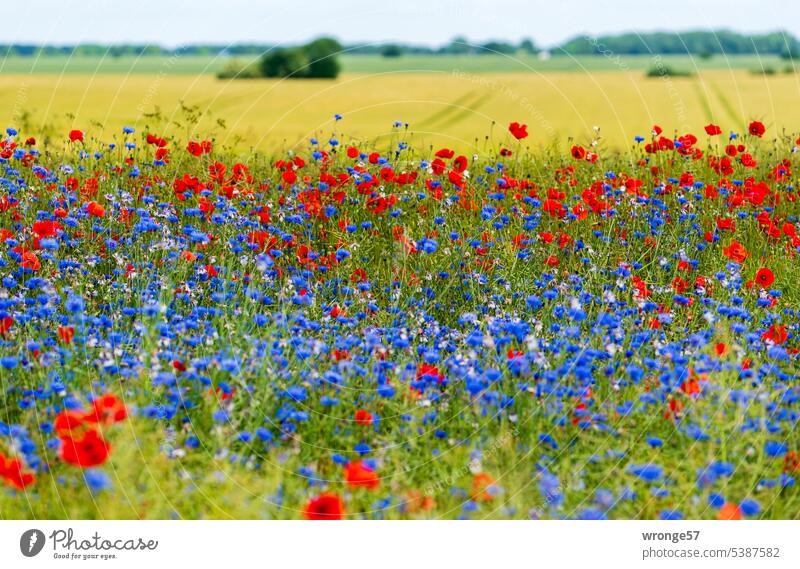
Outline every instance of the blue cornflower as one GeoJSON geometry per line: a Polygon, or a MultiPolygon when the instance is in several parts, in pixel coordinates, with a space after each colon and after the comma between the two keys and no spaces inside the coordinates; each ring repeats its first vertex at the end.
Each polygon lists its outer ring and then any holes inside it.
{"type": "Polygon", "coordinates": [[[663,469],[661,466],[651,463],[640,465],[629,465],[626,471],[631,474],[649,482],[653,482],[661,479],[663,475],[663,469]]]}
{"type": "Polygon", "coordinates": [[[91,492],[95,495],[112,487],[112,482],[107,473],[100,469],[93,468],[84,471],[84,479],[91,492]]]}

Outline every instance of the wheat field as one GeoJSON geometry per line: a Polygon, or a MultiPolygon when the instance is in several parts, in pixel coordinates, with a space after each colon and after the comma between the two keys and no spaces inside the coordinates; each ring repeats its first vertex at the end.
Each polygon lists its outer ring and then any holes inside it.
{"type": "Polygon", "coordinates": [[[798,74],[757,74],[747,70],[704,70],[691,77],[645,77],[641,70],[580,72],[474,73],[454,69],[421,72],[348,73],[335,80],[220,80],[210,75],[175,75],[165,72],[146,74],[22,74],[0,75],[0,123],[60,136],[68,128],[82,128],[91,136],[110,141],[123,125],[159,131],[159,135],[190,136],[193,132],[214,133],[218,143],[242,150],[258,149],[272,152],[305,144],[313,136],[325,141],[346,126],[348,134],[389,146],[394,143],[398,127],[412,134],[403,139],[419,145],[446,145],[467,151],[480,149],[494,125],[516,120],[530,124],[529,146],[544,146],[555,141],[589,143],[599,134],[601,145],[624,150],[645,125],[659,124],[668,132],[682,133],[711,121],[741,130],[751,118],[761,120],[775,133],[798,126],[800,111],[796,103],[800,82],[798,74]],[[343,122],[338,124],[333,115],[341,114],[343,122]]]}

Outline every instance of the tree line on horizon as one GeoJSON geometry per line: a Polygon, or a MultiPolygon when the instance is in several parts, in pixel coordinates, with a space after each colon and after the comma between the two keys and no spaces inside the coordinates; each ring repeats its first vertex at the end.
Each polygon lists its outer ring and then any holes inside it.
{"type": "MultiPolygon", "coordinates": [[[[307,52],[330,47],[334,41],[340,52],[357,55],[381,55],[387,57],[398,57],[404,55],[478,55],[495,53],[506,54],[536,54],[543,50],[528,38],[516,43],[499,40],[477,43],[470,42],[466,37],[457,37],[443,46],[433,47],[394,42],[342,45],[332,38],[321,38],[303,46],[275,48],[272,44],[244,43],[231,45],[193,44],[173,48],[143,44],[124,44],[114,45],[86,44],[72,45],[0,44],[0,54],[6,57],[13,56],[31,57],[36,56],[154,56],[189,55],[204,56],[258,56],[276,52],[295,59],[316,55],[307,52]]],[[[780,31],[762,34],[744,34],[726,30],[712,31],[626,33],[598,36],[580,35],[547,50],[552,54],[589,55],[606,55],[610,53],[621,55],[695,55],[704,57],[718,55],[776,55],[789,58],[800,54],[800,41],[789,33],[780,31]]]]}

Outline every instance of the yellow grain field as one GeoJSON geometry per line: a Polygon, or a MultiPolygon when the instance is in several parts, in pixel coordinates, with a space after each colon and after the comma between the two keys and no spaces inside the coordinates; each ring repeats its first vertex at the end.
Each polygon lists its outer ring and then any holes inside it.
{"type": "Polygon", "coordinates": [[[272,151],[303,144],[313,135],[325,141],[339,131],[365,139],[384,138],[387,144],[394,144],[395,120],[408,124],[416,145],[443,144],[467,151],[481,145],[489,132],[505,141],[507,123],[515,120],[529,124],[530,138],[525,141],[534,147],[570,137],[585,144],[598,126],[605,145],[618,148],[631,144],[635,134],[646,134],[652,124],[658,123],[668,132],[700,131],[711,120],[725,129],[742,129],[750,119],[761,119],[773,133],[800,128],[800,76],[793,74],[766,76],[743,71],[704,71],[693,77],[644,78],[642,71],[602,71],[591,73],[556,73],[470,74],[457,71],[344,75],[335,81],[305,80],[219,80],[211,76],[126,75],[0,75],[0,124],[45,132],[58,139],[70,128],[79,128],[109,141],[126,125],[186,138],[194,131],[215,133],[218,144],[272,151]],[[340,124],[334,120],[335,112],[345,117],[340,124]]]}

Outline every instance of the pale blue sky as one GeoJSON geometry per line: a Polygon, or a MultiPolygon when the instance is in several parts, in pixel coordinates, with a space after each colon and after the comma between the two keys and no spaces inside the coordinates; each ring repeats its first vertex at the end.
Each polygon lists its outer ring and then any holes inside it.
{"type": "Polygon", "coordinates": [[[464,35],[474,41],[531,37],[540,45],[547,47],[580,33],[602,34],[607,32],[725,28],[746,32],[760,32],[785,29],[800,36],[800,3],[795,0],[667,0],[497,0],[480,2],[472,0],[373,0],[369,2],[345,0],[22,0],[3,0],[4,21],[0,29],[0,42],[67,44],[86,42],[113,43],[154,43],[172,46],[187,43],[227,43],[249,42],[276,44],[297,43],[322,34],[334,36],[347,43],[391,40],[440,46],[456,35],[464,35]]]}

